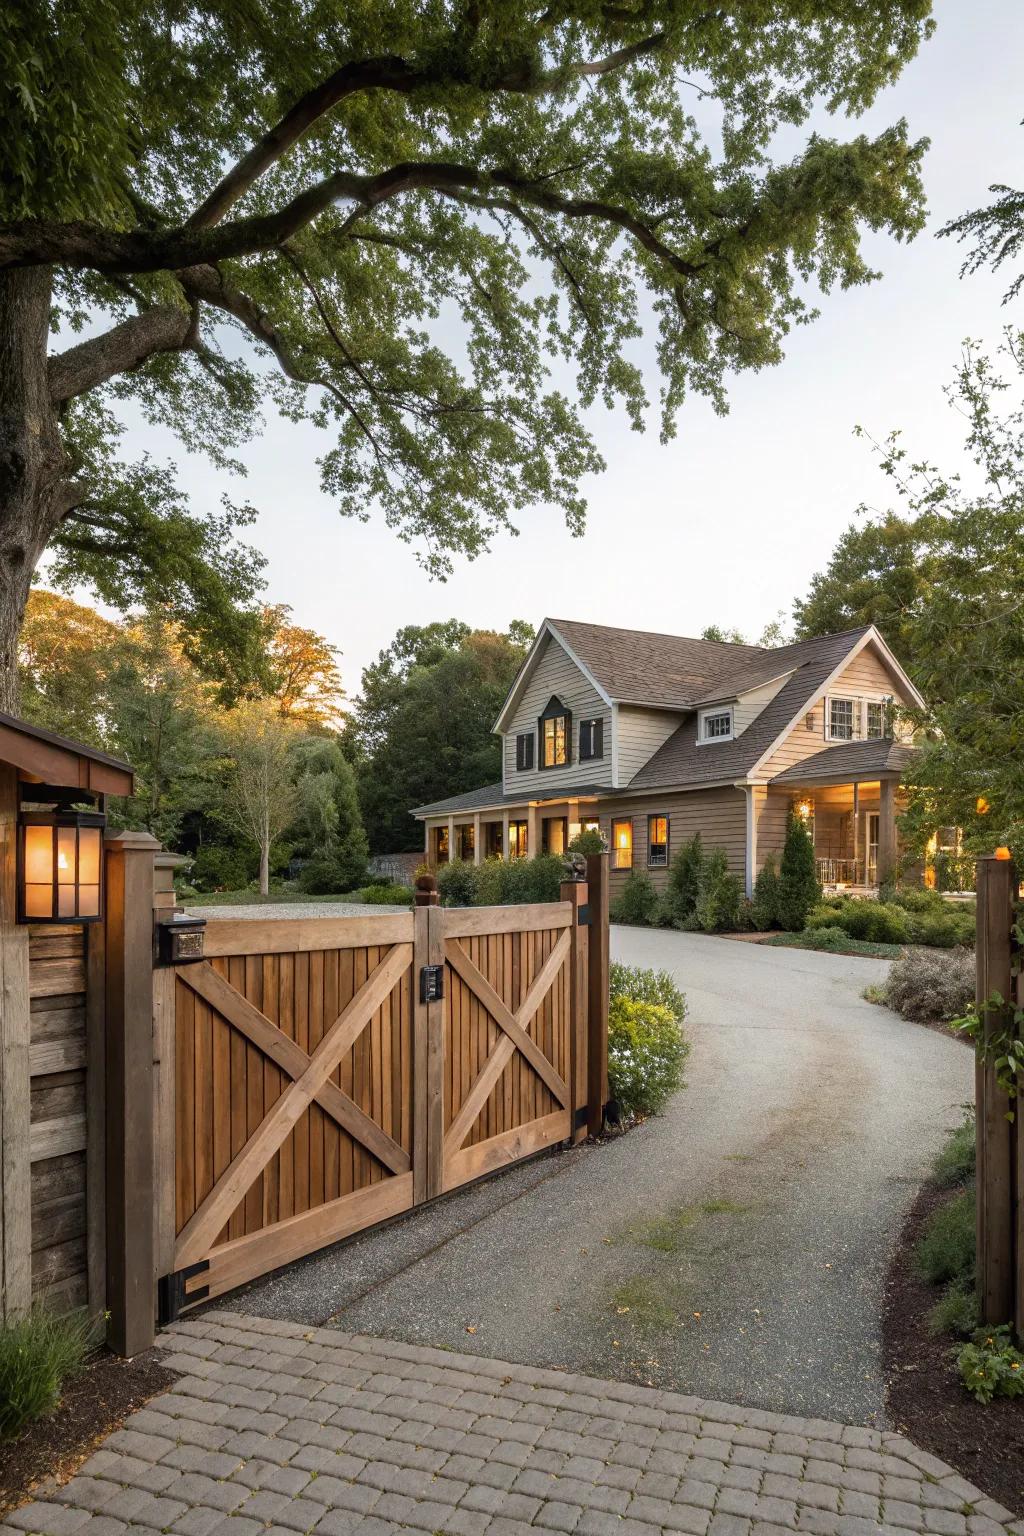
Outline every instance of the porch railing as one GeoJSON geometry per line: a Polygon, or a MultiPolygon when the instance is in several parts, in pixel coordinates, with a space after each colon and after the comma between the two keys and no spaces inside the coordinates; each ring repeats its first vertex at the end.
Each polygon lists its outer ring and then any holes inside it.
{"type": "Polygon", "coordinates": [[[868,883],[865,879],[864,861],[860,859],[846,858],[817,858],[816,863],[816,872],[819,883],[824,886],[847,885],[862,885],[868,883]]]}

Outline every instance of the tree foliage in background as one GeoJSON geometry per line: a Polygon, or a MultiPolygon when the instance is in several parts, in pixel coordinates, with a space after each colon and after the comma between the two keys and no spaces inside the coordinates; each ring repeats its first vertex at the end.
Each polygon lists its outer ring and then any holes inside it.
{"type": "MultiPolygon", "coordinates": [[[[961,267],[961,277],[972,274],[988,267],[996,273],[1008,262],[1012,263],[1024,255],[1024,191],[996,182],[987,189],[996,196],[992,202],[980,208],[969,211],[948,222],[939,232],[939,236],[955,238],[959,244],[974,242],[961,267]]],[[[1004,304],[1016,299],[1024,288],[1024,269],[1013,276],[1004,298],[1004,304]]]]}
{"type": "Polygon", "coordinates": [[[295,761],[297,810],[291,831],[295,852],[306,860],[299,881],[311,895],[355,889],[365,878],[369,848],[360,813],[355,774],[335,737],[307,737],[296,744],[295,761]]]}
{"type": "Polygon", "coordinates": [[[360,698],[356,701],[346,731],[346,743],[356,762],[363,819],[374,853],[421,848],[423,828],[408,814],[412,807],[501,780],[501,741],[492,731],[496,718],[534,637],[529,626],[516,620],[505,634],[474,629],[454,619],[425,626],[408,626],[399,631],[394,642],[363,672],[360,698]]]}
{"type": "Polygon", "coordinates": [[[986,852],[1004,842],[1024,856],[1024,492],[1024,338],[1009,328],[994,360],[967,342],[946,398],[966,426],[963,468],[947,470],[911,458],[896,432],[877,448],[881,464],[902,506],[846,531],[827,570],[814,578],[808,597],[794,609],[800,635],[820,633],[875,621],[891,641],[929,705],[927,711],[910,714],[919,731],[922,754],[913,771],[914,791],[902,832],[919,849],[936,825],[961,826],[973,851],[986,852]]]}
{"type": "Polygon", "coordinates": [[[186,10],[94,0],[27,0],[0,19],[0,74],[5,132],[0,141],[0,458],[9,468],[0,493],[0,707],[16,703],[15,643],[33,572],[46,548],[55,549],[60,581],[86,580],[112,605],[151,604],[159,593],[201,647],[243,679],[258,629],[257,563],[235,540],[253,514],[247,505],[193,516],[168,468],[119,456],[112,413],[126,403],[228,469],[267,407],[329,430],[321,481],[344,516],[379,514],[442,575],[455,552],[474,557],[527,506],[554,505],[578,533],[586,510],[580,481],[603,465],[582,414],[596,402],[621,408],[639,430],[650,405],[633,346],[650,319],[660,375],[661,432],[670,436],[683,398],[696,390],[723,410],[728,374],[778,362],[789,329],[811,318],[805,284],[850,286],[873,276],[859,248],[863,229],[909,238],[922,227],[921,153],[903,123],[843,140],[812,135],[795,159],[774,163],[768,150],[779,127],[802,123],[815,105],[859,114],[901,71],[931,31],[930,0],[831,0],[826,21],[804,0],[766,0],[711,9],[696,0],[417,3],[405,0],[241,8],[231,0],[200,0],[186,10]],[[708,140],[688,107],[698,101],[715,116],[708,140]]]}
{"type": "Polygon", "coordinates": [[[245,700],[233,710],[225,712],[219,728],[228,765],[221,812],[225,821],[255,845],[259,855],[259,889],[262,896],[269,893],[271,858],[275,845],[294,821],[298,800],[293,771],[297,732],[293,723],[283,716],[272,700],[245,700]]]}

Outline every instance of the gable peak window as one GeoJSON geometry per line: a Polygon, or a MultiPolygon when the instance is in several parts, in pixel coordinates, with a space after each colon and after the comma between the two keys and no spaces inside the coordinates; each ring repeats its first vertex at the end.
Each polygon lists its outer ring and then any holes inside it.
{"type": "Polygon", "coordinates": [[[588,719],[582,719],[579,723],[579,757],[581,762],[599,759],[603,759],[603,718],[597,717],[588,719]]]}
{"type": "Polygon", "coordinates": [[[571,712],[556,696],[552,697],[538,721],[538,736],[540,744],[540,755],[539,768],[544,769],[568,765],[571,760],[571,712]]]}
{"type": "Polygon", "coordinates": [[[733,736],[733,714],[731,706],[706,710],[700,716],[700,727],[698,739],[705,742],[712,741],[730,740],[733,736]]]}
{"type": "Polygon", "coordinates": [[[523,771],[532,769],[534,765],[534,736],[532,732],[517,733],[516,740],[516,771],[523,771]]]}

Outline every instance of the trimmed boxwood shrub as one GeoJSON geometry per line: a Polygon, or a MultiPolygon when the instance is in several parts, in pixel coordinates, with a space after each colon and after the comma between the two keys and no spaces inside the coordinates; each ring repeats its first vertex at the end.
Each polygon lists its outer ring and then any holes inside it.
{"type": "Polygon", "coordinates": [[[507,863],[493,858],[479,865],[464,860],[455,860],[438,866],[436,877],[442,904],[446,906],[503,905],[558,901],[565,874],[564,860],[558,855],[540,855],[530,860],[514,860],[507,863]]]}
{"type": "Polygon", "coordinates": [[[411,905],[414,898],[413,888],[392,883],[384,884],[378,883],[365,888],[362,893],[364,903],[372,905],[411,905]]]}
{"type": "Polygon", "coordinates": [[[612,997],[623,996],[635,1001],[655,1004],[667,1008],[681,1024],[687,1013],[685,998],[668,971],[628,966],[619,962],[612,962],[610,969],[610,993],[612,997]]]}
{"type": "Polygon", "coordinates": [[[751,915],[754,928],[762,932],[768,931],[778,926],[779,918],[779,878],[773,856],[768,856],[755,881],[751,910],[751,915]]]}
{"type": "Polygon", "coordinates": [[[442,904],[448,906],[469,906],[475,904],[476,882],[476,866],[464,860],[456,859],[439,866],[437,872],[437,884],[442,904]]]}

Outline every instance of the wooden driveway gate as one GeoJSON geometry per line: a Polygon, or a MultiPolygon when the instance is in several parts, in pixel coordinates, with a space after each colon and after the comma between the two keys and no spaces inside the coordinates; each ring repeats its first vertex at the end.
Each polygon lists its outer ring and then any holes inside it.
{"type": "Polygon", "coordinates": [[[209,920],[203,960],[155,970],[154,1002],[157,1069],[156,1270],[162,1319],[547,1146],[586,1134],[588,1006],[586,884],[564,885],[562,902],[503,908],[447,909],[436,907],[335,919],[209,920]]]}

